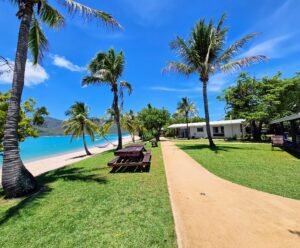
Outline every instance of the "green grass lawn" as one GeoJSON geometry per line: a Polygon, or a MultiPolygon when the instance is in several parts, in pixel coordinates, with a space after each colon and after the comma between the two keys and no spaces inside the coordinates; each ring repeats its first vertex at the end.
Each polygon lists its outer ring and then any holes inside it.
{"type": "Polygon", "coordinates": [[[67,167],[38,177],[39,182],[45,185],[42,191],[28,198],[20,200],[10,200],[0,199],[0,247],[140,247],[175,247],[176,243],[173,219],[170,206],[161,152],[160,148],[154,148],[150,173],[109,173],[110,169],[106,165],[107,161],[113,158],[112,152],[107,152],[67,167]]]}
{"type": "Polygon", "coordinates": [[[295,199],[300,199],[300,160],[286,152],[276,148],[272,152],[270,144],[238,144],[238,141],[229,143],[222,141],[217,141],[217,149],[211,150],[205,140],[195,140],[193,141],[176,141],[178,146],[211,172],[220,177],[235,183],[259,190],[295,199]]]}

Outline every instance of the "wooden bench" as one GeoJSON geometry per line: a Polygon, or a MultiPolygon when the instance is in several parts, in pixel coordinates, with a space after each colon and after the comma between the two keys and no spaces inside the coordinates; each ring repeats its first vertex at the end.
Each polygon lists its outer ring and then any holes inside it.
{"type": "Polygon", "coordinates": [[[272,145],[272,149],[275,147],[284,147],[284,137],[281,135],[276,135],[271,138],[272,145]]]}

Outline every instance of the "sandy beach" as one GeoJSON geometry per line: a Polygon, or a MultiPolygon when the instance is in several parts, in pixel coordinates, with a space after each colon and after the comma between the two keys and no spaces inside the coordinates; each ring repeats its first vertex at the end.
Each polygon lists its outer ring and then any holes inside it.
{"type": "MultiPolygon", "coordinates": [[[[28,170],[35,176],[37,176],[46,172],[61,168],[74,163],[90,157],[92,156],[90,156],[86,156],[84,149],[80,150],[82,151],[79,151],[68,153],[61,155],[51,157],[34,161],[30,162],[24,162],[25,165],[28,170]]],[[[89,151],[94,155],[110,150],[114,148],[112,144],[108,144],[107,146],[103,147],[101,147],[101,145],[94,147],[89,148],[89,151]]],[[[123,144],[127,144],[131,142],[131,137],[129,136],[123,138],[123,144]]],[[[0,182],[1,184],[2,176],[2,169],[0,169],[0,182]]],[[[112,143],[116,144],[116,141],[112,143]]]]}

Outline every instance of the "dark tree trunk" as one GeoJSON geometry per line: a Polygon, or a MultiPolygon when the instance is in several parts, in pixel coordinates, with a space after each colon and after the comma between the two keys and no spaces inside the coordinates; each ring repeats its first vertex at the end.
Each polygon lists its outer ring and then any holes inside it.
{"type": "Polygon", "coordinates": [[[92,155],[88,149],[87,146],[84,132],[83,130],[82,135],[84,146],[85,151],[88,156],[92,155]]]}
{"type": "Polygon", "coordinates": [[[201,80],[203,84],[203,94],[204,106],[205,114],[207,134],[209,142],[210,147],[215,147],[215,145],[212,138],[210,126],[210,122],[209,113],[208,105],[207,88],[207,80],[201,80]]]}
{"type": "Polygon", "coordinates": [[[6,197],[10,198],[23,196],[29,194],[37,189],[37,182],[33,176],[25,167],[20,157],[18,142],[18,123],[20,116],[20,106],[24,82],[25,70],[28,48],[28,40],[33,11],[33,6],[27,4],[22,16],[19,31],[17,49],[15,61],[13,80],[10,102],[9,103],[4,134],[4,153],[2,173],[2,184],[6,197]]]}
{"type": "Polygon", "coordinates": [[[135,137],[133,133],[132,136],[132,142],[135,143],[135,137]]]}
{"type": "Polygon", "coordinates": [[[186,115],[186,120],[187,134],[187,138],[189,141],[190,137],[190,133],[189,126],[188,113],[186,115]]]}
{"type": "Polygon", "coordinates": [[[113,90],[114,94],[113,107],[115,114],[115,122],[117,126],[118,136],[118,145],[116,149],[118,150],[122,149],[122,134],[120,122],[120,115],[118,103],[118,93],[117,86],[114,86],[113,90]]]}
{"type": "Polygon", "coordinates": [[[251,122],[251,130],[253,138],[253,140],[257,141],[261,141],[261,132],[262,122],[259,123],[259,125],[258,127],[255,121],[256,120],[254,120],[252,121],[251,122]]]}

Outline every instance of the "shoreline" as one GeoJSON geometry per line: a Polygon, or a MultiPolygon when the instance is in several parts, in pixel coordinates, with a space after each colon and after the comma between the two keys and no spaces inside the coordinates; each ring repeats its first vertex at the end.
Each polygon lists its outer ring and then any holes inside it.
{"type": "MultiPolygon", "coordinates": [[[[109,144],[105,147],[97,147],[97,146],[90,148],[89,149],[92,154],[91,156],[87,156],[85,153],[84,149],[77,151],[67,153],[53,156],[46,158],[39,159],[34,161],[30,161],[24,162],[25,167],[35,176],[37,176],[50,171],[58,169],[91,157],[104,152],[107,151],[114,149],[113,145],[109,144]]],[[[125,136],[127,137],[123,137],[123,145],[125,145],[131,142],[131,137],[129,136],[125,136]]],[[[0,168],[0,183],[2,183],[2,168],[0,168]]]]}

